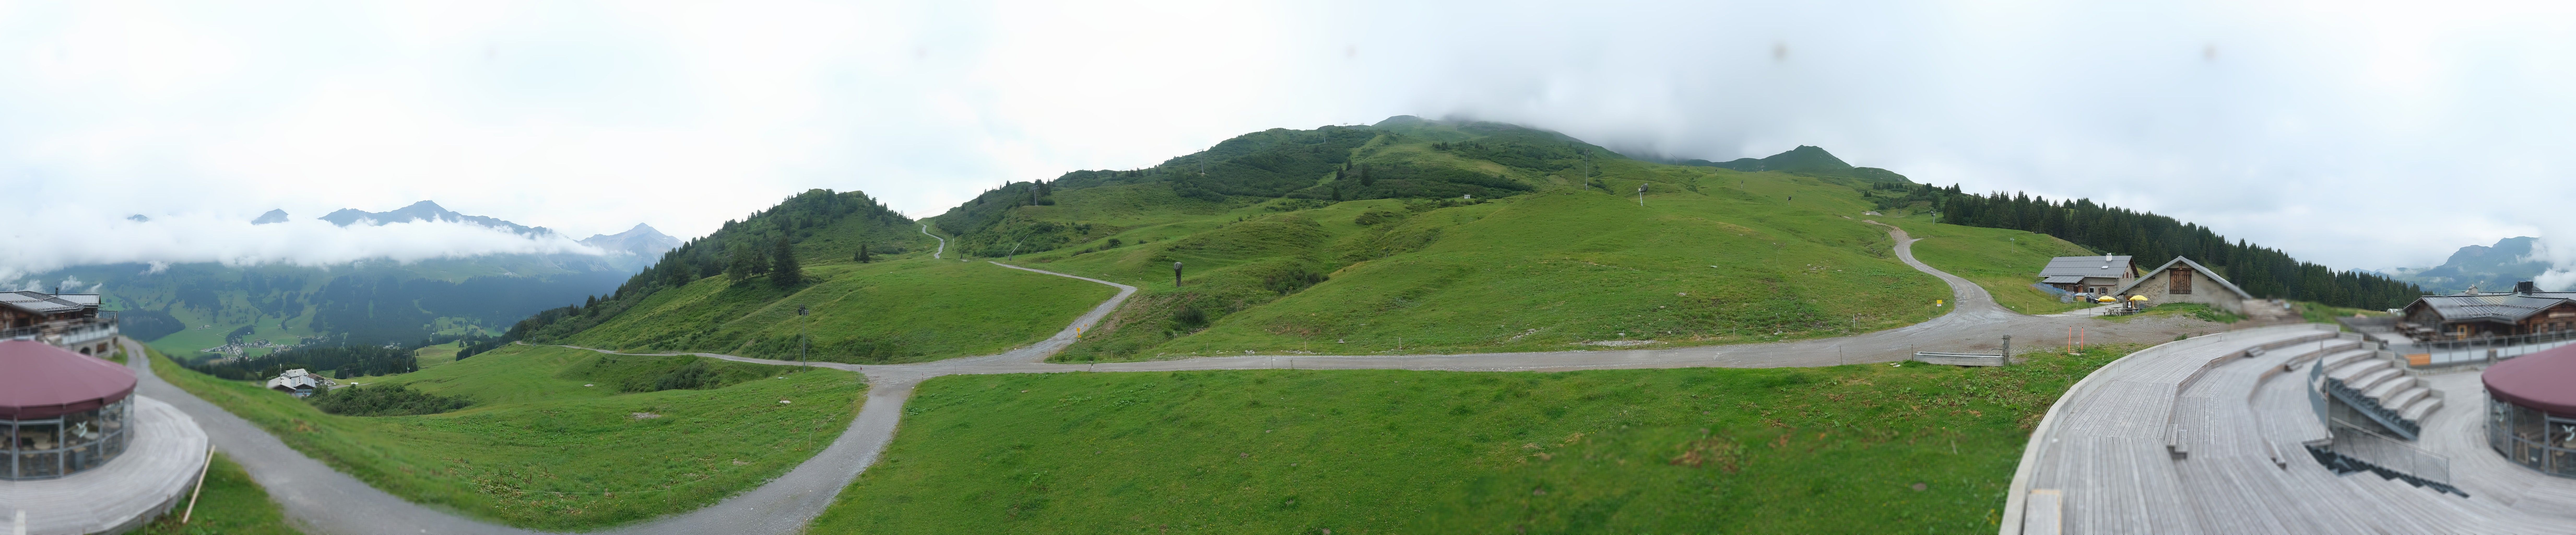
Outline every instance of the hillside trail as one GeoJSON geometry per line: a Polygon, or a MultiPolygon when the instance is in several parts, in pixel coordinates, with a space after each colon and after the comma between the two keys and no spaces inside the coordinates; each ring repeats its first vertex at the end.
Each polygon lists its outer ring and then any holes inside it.
{"type": "MultiPolygon", "coordinates": [[[[894,437],[906,401],[920,381],[944,375],[1033,373],[1276,369],[1390,369],[1460,371],[1558,371],[1598,369],[1708,367],[1800,367],[1904,360],[1914,351],[1994,351],[2007,333],[2026,347],[2056,345],[2062,331],[2081,325],[2096,342],[2163,342],[2179,334],[2216,330],[2215,324],[2177,318],[2143,318],[2121,324],[2083,318],[2026,316],[1999,307],[1981,287],[1918,261],[1911,252],[1912,239],[1902,229],[1887,225],[1899,259],[1913,268],[1939,278],[1951,287],[1954,304],[1946,314],[1914,325],[1845,337],[1758,344],[1651,349],[1378,356],[1256,355],[1120,363],[1064,364],[1042,362],[1074,342],[1076,333],[1097,323],[1136,292],[1136,287],[1102,280],[993,262],[997,266],[1088,281],[1119,288],[1119,292],[1042,342],[992,355],[893,365],[813,363],[809,365],[862,373],[871,387],[857,417],[825,450],[776,479],[707,507],[588,534],[795,534],[830,505],[835,496],[879,456],[894,437]]],[[[540,533],[476,520],[402,500],[306,457],[257,427],[142,372],[144,394],[168,401],[197,418],[220,448],[235,458],[283,505],[288,516],[320,533],[371,535],[476,533],[517,534],[540,533]]],[[[576,346],[558,346],[627,355],[688,355],[761,364],[800,365],[796,362],[707,353],[628,353],[576,346]]],[[[140,344],[124,339],[132,355],[141,355],[140,344]]]]}
{"type": "MultiPolygon", "coordinates": [[[[920,231],[924,235],[932,237],[940,242],[937,249],[934,252],[933,259],[942,259],[942,254],[944,254],[945,240],[941,237],[927,232],[927,224],[922,224],[920,231]]],[[[965,260],[961,258],[961,261],[965,260]]]]}

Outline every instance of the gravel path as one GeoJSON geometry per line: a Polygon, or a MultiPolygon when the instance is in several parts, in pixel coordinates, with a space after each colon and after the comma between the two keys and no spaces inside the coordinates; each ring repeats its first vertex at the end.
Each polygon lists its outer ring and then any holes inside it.
{"type": "MultiPolygon", "coordinates": [[[[993,262],[1004,267],[1095,282],[1120,288],[1118,293],[1043,342],[993,355],[898,365],[812,364],[864,374],[872,385],[867,400],[849,428],[823,452],[771,482],[705,508],[599,532],[619,534],[794,534],[825,509],[841,489],[877,458],[896,433],[903,404],[920,381],[943,375],[972,374],[1257,369],[1394,369],[1476,371],[1546,371],[1629,368],[1821,366],[1903,360],[1915,350],[1951,351],[1994,350],[2007,333],[2026,347],[2056,344],[2068,327],[2084,327],[2094,342],[2164,342],[2179,334],[2213,331],[2217,324],[2178,318],[2143,318],[2124,323],[2020,315],[1997,306],[1985,291],[1964,279],[1934,269],[1913,258],[1910,238],[1900,229],[1889,227],[1899,258],[1916,269],[1939,277],[1953,288],[1954,308],[1947,314],[1916,325],[1840,338],[1759,344],[1653,349],[1393,356],[1249,356],[1096,364],[1050,364],[1042,361],[1072,343],[1076,329],[1094,325],[1138,290],[1134,286],[993,262]]],[[[507,534],[536,533],[466,518],[394,497],[296,452],[255,426],[171,386],[141,370],[143,393],[169,401],[200,421],[219,447],[239,461],[285,508],[288,516],[318,533],[369,535],[476,533],[507,534]]],[[[688,353],[711,358],[769,364],[797,363],[708,353],[688,353]]],[[[131,355],[142,355],[140,344],[124,339],[131,355]]]]}

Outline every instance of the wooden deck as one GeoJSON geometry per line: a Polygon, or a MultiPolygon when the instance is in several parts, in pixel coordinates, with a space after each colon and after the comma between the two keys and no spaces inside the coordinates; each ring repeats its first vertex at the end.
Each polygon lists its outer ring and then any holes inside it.
{"type": "Polygon", "coordinates": [[[98,468],[58,479],[23,481],[0,481],[0,533],[12,533],[7,528],[18,528],[31,535],[78,534],[129,528],[185,499],[183,492],[193,485],[207,454],[208,437],[192,419],[165,402],[137,395],[128,450],[98,468]],[[25,513],[26,526],[10,526],[12,516],[25,513]]]}
{"type": "MultiPolygon", "coordinates": [[[[2466,499],[2363,473],[2338,476],[2311,457],[2300,443],[2328,437],[2304,391],[2305,361],[2352,350],[2332,332],[2302,325],[2219,334],[2160,346],[2112,363],[2070,390],[2035,432],[2013,486],[2005,533],[2576,533],[2576,480],[2547,476],[2509,463],[2485,448],[2475,408],[2448,407],[2428,415],[2420,447],[2450,457],[2453,483],[2472,495],[2466,499]],[[2249,359],[2245,349],[2270,348],[2249,359]],[[2059,511],[2040,511],[2052,501],[2059,511]]],[[[2483,397],[2474,373],[2422,378],[2464,406],[2483,397]]]]}

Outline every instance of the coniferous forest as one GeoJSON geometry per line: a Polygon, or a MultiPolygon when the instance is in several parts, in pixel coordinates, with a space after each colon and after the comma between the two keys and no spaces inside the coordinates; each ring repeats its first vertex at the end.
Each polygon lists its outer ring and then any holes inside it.
{"type": "Polygon", "coordinates": [[[2143,269],[2152,269],[2179,255],[2221,272],[2227,279],[2256,297],[2309,301],[2335,306],[2377,310],[2404,306],[2423,294],[2418,286],[2368,272],[2334,270],[2322,265],[2298,261],[2284,252],[2237,240],[2232,242],[2209,229],[2156,214],[2100,205],[2086,199],[2053,201],[2020,193],[1964,194],[1957,185],[1937,189],[1942,223],[2012,229],[2048,234],[2097,251],[2134,256],[2143,269]]]}

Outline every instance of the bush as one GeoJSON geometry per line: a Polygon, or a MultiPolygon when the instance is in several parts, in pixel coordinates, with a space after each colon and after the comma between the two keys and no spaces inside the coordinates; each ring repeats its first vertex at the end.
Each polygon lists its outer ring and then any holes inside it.
{"type": "Polygon", "coordinates": [[[437,395],[410,389],[405,385],[371,387],[355,386],[321,392],[306,400],[326,413],[350,416],[396,416],[434,414],[465,408],[472,403],[463,397],[437,395]]]}
{"type": "Polygon", "coordinates": [[[1400,220],[1406,217],[1404,213],[1384,210],[1372,210],[1357,216],[1352,222],[1357,225],[1368,226],[1400,220]]]}
{"type": "Polygon", "coordinates": [[[1184,329],[1190,329],[1205,325],[1208,321],[1206,314],[1195,305],[1184,305],[1173,313],[1173,321],[1184,329]]]}

